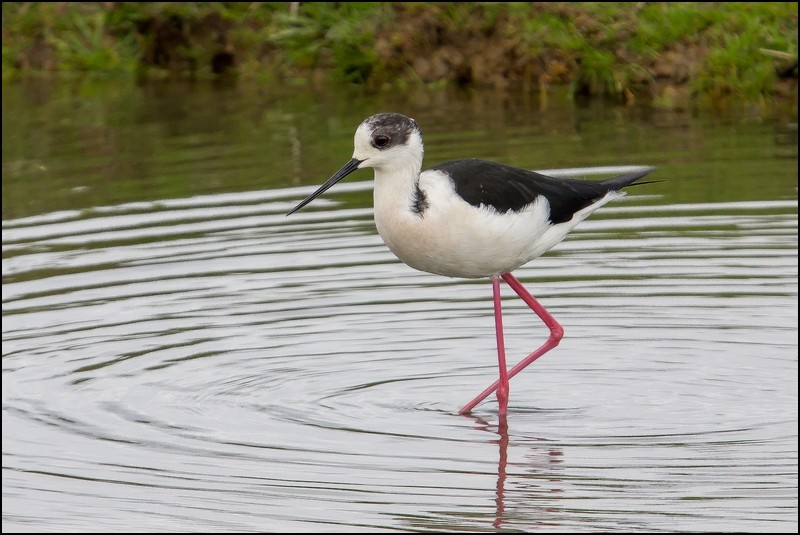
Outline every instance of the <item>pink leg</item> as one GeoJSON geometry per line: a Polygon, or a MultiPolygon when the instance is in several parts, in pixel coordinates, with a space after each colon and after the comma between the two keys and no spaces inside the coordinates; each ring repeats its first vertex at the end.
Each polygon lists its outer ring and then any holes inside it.
{"type": "Polygon", "coordinates": [[[499,371],[499,375],[497,393],[497,397],[499,405],[499,415],[503,416],[507,413],[507,408],[509,392],[509,380],[505,356],[503,327],[502,322],[501,300],[500,287],[500,280],[498,276],[492,276],[494,309],[496,333],[499,371]]]}
{"type": "MultiPolygon", "coordinates": [[[[506,380],[510,379],[523,369],[557,345],[563,337],[564,332],[561,326],[547,311],[522,285],[512,274],[506,273],[501,276],[509,285],[543,321],[550,330],[550,335],[544,344],[508,371],[506,380]]],[[[460,414],[468,414],[476,406],[500,386],[501,380],[497,380],[490,386],[460,410],[460,414]]],[[[495,304],[496,318],[499,305],[495,304]]]]}

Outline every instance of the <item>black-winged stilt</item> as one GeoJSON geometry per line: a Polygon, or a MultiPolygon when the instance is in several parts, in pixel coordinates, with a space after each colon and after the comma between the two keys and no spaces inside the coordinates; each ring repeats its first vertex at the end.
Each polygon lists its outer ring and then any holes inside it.
{"type": "Polygon", "coordinates": [[[632,184],[655,169],[650,168],[600,181],[558,179],[527,170],[475,159],[450,161],[421,172],[424,149],[421,130],[413,119],[397,113],[379,113],[364,120],[355,132],[353,157],[325,183],[290,211],[288,216],[306,205],[356,169],[374,168],[374,217],[378,232],[391,251],[406,264],[419,270],[450,277],[473,278],[492,277],[499,369],[499,379],[459,411],[465,415],[496,389],[500,416],[507,413],[509,379],[560,342],[564,329],[510,272],[553,248],[581,221],[606,203],[624,195],[621,189],[632,184]],[[501,277],[550,328],[550,335],[544,344],[512,368],[506,369],[499,282],[501,277]]]}

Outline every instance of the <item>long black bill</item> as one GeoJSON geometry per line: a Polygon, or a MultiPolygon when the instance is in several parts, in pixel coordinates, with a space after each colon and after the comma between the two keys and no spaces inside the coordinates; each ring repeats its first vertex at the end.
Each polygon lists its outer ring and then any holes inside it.
{"type": "Polygon", "coordinates": [[[308,204],[345,177],[355,171],[363,160],[359,160],[354,158],[349,161],[321,186],[314,192],[302,201],[285,215],[287,216],[292,214],[308,204]]]}

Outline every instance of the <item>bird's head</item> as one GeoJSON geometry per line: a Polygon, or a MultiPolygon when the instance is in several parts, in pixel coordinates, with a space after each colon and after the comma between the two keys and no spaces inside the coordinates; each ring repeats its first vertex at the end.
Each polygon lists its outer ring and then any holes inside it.
{"type": "Polygon", "coordinates": [[[354,150],[352,158],[327,181],[288,213],[290,215],[312,201],[342,179],[358,169],[369,168],[381,169],[390,168],[413,168],[418,173],[421,167],[424,150],[421,131],[413,119],[397,113],[379,113],[364,120],[357,129],[354,136],[354,150]]]}

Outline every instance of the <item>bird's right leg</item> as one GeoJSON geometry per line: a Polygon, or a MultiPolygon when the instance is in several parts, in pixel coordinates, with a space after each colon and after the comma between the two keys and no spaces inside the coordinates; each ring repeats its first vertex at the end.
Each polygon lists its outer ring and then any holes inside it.
{"type": "Polygon", "coordinates": [[[499,373],[497,396],[499,406],[498,413],[501,416],[505,416],[507,412],[508,399],[509,395],[509,377],[506,362],[504,343],[504,337],[502,319],[500,283],[499,276],[492,276],[495,322],[498,357],[499,373]]]}

